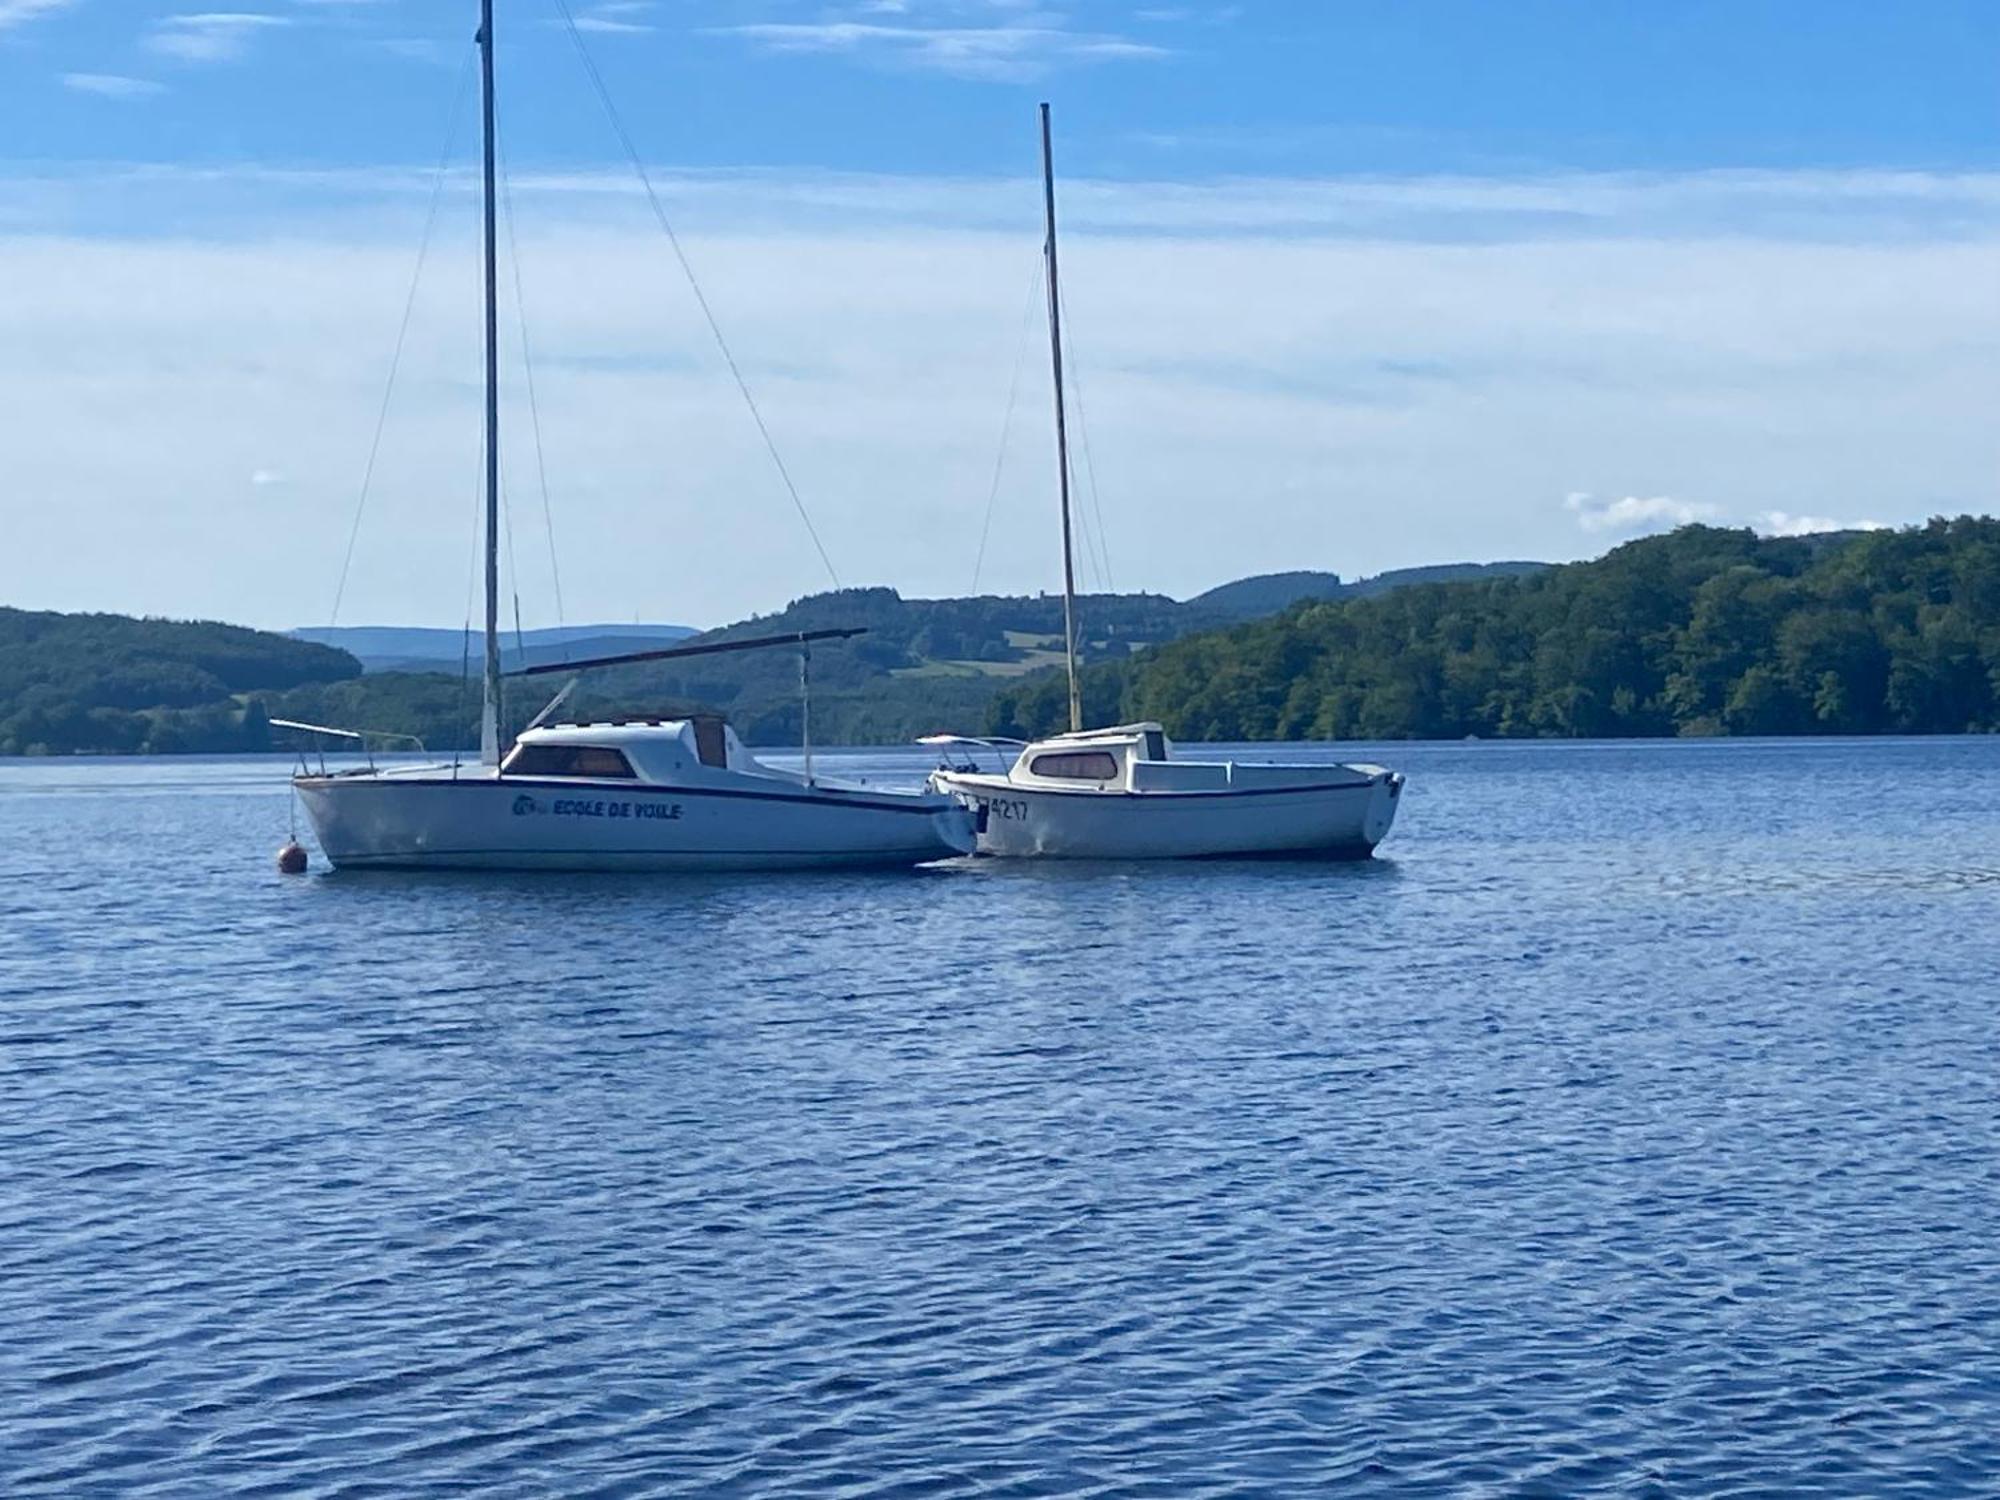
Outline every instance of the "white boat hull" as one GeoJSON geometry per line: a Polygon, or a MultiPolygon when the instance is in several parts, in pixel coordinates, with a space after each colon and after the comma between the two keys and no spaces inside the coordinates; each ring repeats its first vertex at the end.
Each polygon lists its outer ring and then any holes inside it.
{"type": "Polygon", "coordinates": [[[973,815],[950,799],[801,784],[773,789],[565,783],[504,777],[395,772],[297,778],[295,784],[324,854],[335,867],[607,871],[764,870],[913,865],[971,852],[973,815]]]}
{"type": "Polygon", "coordinates": [[[1119,791],[1025,787],[1002,778],[940,771],[932,776],[932,785],[961,797],[978,815],[978,852],[1001,856],[1124,859],[1263,857],[1364,858],[1388,834],[1398,803],[1403,779],[1387,771],[1354,780],[1256,790],[1179,791],[1119,791]]]}

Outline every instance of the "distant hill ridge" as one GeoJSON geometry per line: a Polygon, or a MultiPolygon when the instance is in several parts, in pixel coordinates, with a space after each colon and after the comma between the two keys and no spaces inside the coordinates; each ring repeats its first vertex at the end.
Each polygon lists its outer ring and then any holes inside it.
{"type": "MultiPolygon", "coordinates": [[[[502,634],[503,665],[536,664],[573,657],[613,655],[703,635],[721,638],[775,626],[807,629],[852,621],[836,617],[859,608],[865,614],[889,600],[940,619],[972,620],[1012,612],[1013,628],[1036,632],[1060,629],[1060,598],[1054,595],[905,598],[892,588],[868,587],[808,595],[775,614],[705,631],[687,625],[651,623],[552,626],[502,634]]],[[[1395,570],[1350,582],[1333,572],[1299,571],[1251,576],[1220,585],[1184,601],[1149,593],[1085,596],[1086,612],[1101,617],[1114,634],[1144,620],[1160,627],[1183,609],[1205,624],[1262,617],[1304,599],[1360,596],[1407,584],[1526,574],[1549,565],[1533,561],[1441,565],[1395,570]]],[[[466,653],[467,635],[461,628],[370,626],[301,627],[287,632],[293,638],[339,648],[356,657],[367,672],[439,670],[457,672],[466,653]]],[[[1140,626],[1141,637],[1164,636],[1170,632],[1140,626]]],[[[960,642],[976,657],[981,644],[960,642]]],[[[475,658],[479,649],[476,634],[470,644],[475,658]]]]}
{"type": "MultiPolygon", "coordinates": [[[[291,637],[341,649],[356,657],[367,671],[458,671],[468,646],[464,630],[427,627],[371,626],[304,627],[287,632],[291,637]]],[[[630,623],[545,627],[521,632],[518,643],[513,631],[502,631],[503,669],[577,656],[611,655],[647,649],[696,635],[695,628],[683,625],[630,623]]],[[[482,649],[476,632],[469,647],[476,660],[482,649]]]]}
{"type": "MultiPolygon", "coordinates": [[[[479,643],[461,630],[388,626],[311,627],[281,635],[210,623],[0,611],[0,754],[259,750],[297,743],[267,726],[271,716],[416,735],[433,749],[465,746],[476,735],[479,643]]],[[[709,640],[837,626],[865,626],[867,635],[814,648],[814,735],[824,743],[893,743],[930,730],[980,728],[996,693],[1061,661],[1063,602],[1058,594],[907,600],[891,588],[854,588],[807,596],[778,611],[704,633],[709,640]]],[[[1405,570],[1349,583],[1332,572],[1294,572],[1237,580],[1183,602],[1160,594],[1095,594],[1078,599],[1080,645],[1086,664],[1121,664],[1197,632],[1217,630],[1310,600],[1370,594],[1398,587],[1401,579],[1517,574],[1541,565],[1512,563],[1405,570]]],[[[787,651],[633,665],[589,674],[571,703],[578,716],[663,712],[701,705],[726,710],[751,743],[795,743],[799,735],[798,662],[787,651]]],[[[649,650],[696,634],[689,626],[640,622],[543,628],[503,637],[504,666],[649,650]]],[[[542,684],[508,683],[507,718],[517,726],[542,705],[542,684]]]]}
{"type": "Polygon", "coordinates": [[[1258,575],[1225,583],[1193,597],[1188,604],[1246,620],[1277,613],[1304,599],[1364,597],[1411,585],[1528,575],[1545,569],[1551,565],[1532,561],[1505,561],[1489,563],[1441,564],[1393,570],[1347,583],[1336,573],[1305,570],[1258,575]]]}

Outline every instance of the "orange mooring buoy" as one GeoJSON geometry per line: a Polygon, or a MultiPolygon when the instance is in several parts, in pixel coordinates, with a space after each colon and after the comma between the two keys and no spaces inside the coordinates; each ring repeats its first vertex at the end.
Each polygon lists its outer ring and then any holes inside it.
{"type": "Polygon", "coordinates": [[[277,865],[280,873],[295,874],[305,873],[308,867],[308,853],[294,838],[287,841],[277,853],[277,865]]]}

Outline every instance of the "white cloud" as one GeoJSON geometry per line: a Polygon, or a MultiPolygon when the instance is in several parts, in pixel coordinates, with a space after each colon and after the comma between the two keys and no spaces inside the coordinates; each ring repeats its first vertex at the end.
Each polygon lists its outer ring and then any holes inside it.
{"type": "Polygon", "coordinates": [[[121,75],[90,73],[67,73],[61,76],[63,84],[69,89],[115,99],[130,100],[155,96],[163,91],[163,86],[156,81],[121,75]]]}
{"type": "Polygon", "coordinates": [[[375,39],[370,45],[388,55],[408,61],[442,64],[455,61],[459,53],[438,40],[429,38],[387,37],[375,39]]]}
{"type": "Polygon", "coordinates": [[[773,52],[852,55],[972,79],[1017,81],[1037,78],[1057,66],[1071,63],[1158,58],[1167,55],[1165,48],[1117,35],[1074,31],[1040,16],[1020,22],[996,26],[924,26],[841,20],[806,23],[756,23],[714,28],[715,33],[740,36],[773,52]]]}
{"type": "Polygon", "coordinates": [[[1754,527],[1763,534],[1782,537],[1795,537],[1830,532],[1888,529],[1888,523],[1868,519],[1846,521],[1806,514],[1793,514],[1778,509],[1759,512],[1754,527]]]}
{"type": "Polygon", "coordinates": [[[648,22],[637,19],[653,10],[651,0],[604,0],[573,15],[575,27],[581,32],[604,34],[640,34],[652,32],[655,28],[648,22]]]}
{"type": "Polygon", "coordinates": [[[146,45],[154,51],[186,61],[199,62],[232,61],[244,55],[252,38],[261,32],[292,25],[291,17],[258,12],[210,12],[172,15],[159,19],[146,39],[146,45]]]}
{"type": "Polygon", "coordinates": [[[0,32],[59,12],[72,7],[78,0],[0,0],[0,32]]]}
{"type": "MultiPolygon", "coordinates": [[[[1570,198],[1592,214],[1562,218],[1563,182],[1357,181],[1374,229],[1337,214],[1341,183],[1065,184],[1068,324],[1117,582],[1184,595],[1246,573],[1312,566],[1354,575],[1436,560],[1577,556],[1618,539],[1625,521],[1855,515],[1898,522],[1995,506],[2000,314],[1988,271],[2000,249],[2000,178],[1774,177],[1763,195],[1694,177],[1575,183],[1570,198]],[[1829,208],[1806,235],[1777,204],[1848,202],[1850,236],[1829,208]],[[1495,203],[1549,206],[1526,220],[1495,203]],[[1604,500],[1549,501],[1587,487],[1604,500]]],[[[15,529],[0,552],[0,599],[39,607],[135,609],[297,625],[325,612],[426,203],[423,172],[148,172],[1,182],[0,375],[15,529]],[[242,479],[261,467],[288,475],[284,506],[242,479]],[[166,203],[182,234],[140,232],[166,203]]],[[[1053,586],[1047,378],[1024,306],[1040,243],[1035,182],[662,171],[656,180],[843,577],[935,594],[968,587],[1012,367],[1028,348],[985,577],[994,589],[1053,586]]],[[[610,176],[526,174],[514,188],[565,594],[573,612],[717,621],[772,607],[825,581],[640,198],[610,176]]],[[[474,184],[455,178],[422,290],[344,613],[348,619],[454,624],[463,608],[479,435],[474,184]]],[[[529,624],[550,610],[532,442],[510,333],[505,458],[529,624]]]]}
{"type": "Polygon", "coordinates": [[[287,482],[284,474],[272,469],[260,468],[252,471],[248,480],[254,488],[269,488],[283,485],[287,482]]]}
{"type": "Polygon", "coordinates": [[[1833,532],[1889,529],[1891,523],[1871,519],[1847,520],[1768,509],[1755,512],[1747,523],[1732,521],[1718,505],[1664,497],[1628,497],[1607,501],[1586,493],[1574,492],[1566,497],[1565,505],[1585,532],[1621,537],[1653,533],[1695,523],[1726,525],[1747,524],[1765,536],[1796,537],[1833,532]]]}
{"type": "Polygon", "coordinates": [[[1720,509],[1711,503],[1685,501],[1666,496],[1632,497],[1604,500],[1588,493],[1572,492],[1566,498],[1565,505],[1575,516],[1579,525],[1588,533],[1616,536],[1632,536],[1671,529],[1689,524],[1718,520],[1720,509]]]}

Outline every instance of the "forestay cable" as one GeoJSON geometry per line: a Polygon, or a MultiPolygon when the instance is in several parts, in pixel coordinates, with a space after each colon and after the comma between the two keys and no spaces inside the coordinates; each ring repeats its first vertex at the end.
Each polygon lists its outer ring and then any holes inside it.
{"type": "MultiPolygon", "coordinates": [[[[538,404],[511,190],[511,180],[506,163],[503,134],[497,140],[504,213],[508,242],[508,251],[515,297],[537,470],[545,522],[558,627],[566,625],[553,525],[552,509],[538,404]]],[[[517,595],[517,637],[519,632],[517,595]]]]}
{"type": "Polygon", "coordinates": [[[468,52],[461,68],[448,121],[445,143],[439,156],[420,245],[400,323],[340,572],[328,625],[336,624],[385,430],[392,397],[413,316],[422,275],[432,241],[448,167],[471,72],[472,53],[468,52]]]}
{"type": "Polygon", "coordinates": [[[1022,317],[1021,326],[992,479],[984,515],[970,593],[977,595],[990,533],[990,527],[1001,484],[1012,419],[1016,406],[1034,312],[1045,269],[1044,256],[1036,254],[1022,317]]]}
{"type": "Polygon", "coordinates": [[[1108,534],[1104,524],[1085,412],[1080,365],[1074,353],[1075,324],[1064,296],[1063,316],[1065,327],[1070,387],[1074,394],[1079,435],[1091,496],[1103,582],[1108,592],[1117,592],[1111,572],[1108,550],[1108,534]]]}
{"type": "Polygon", "coordinates": [[[593,58],[579,30],[567,0],[553,0],[599,100],[645,192],[653,212],[692,291],[697,304],[780,477],[836,589],[841,581],[719,324],[651,180],[633,140],[626,129],[593,58]]]}

